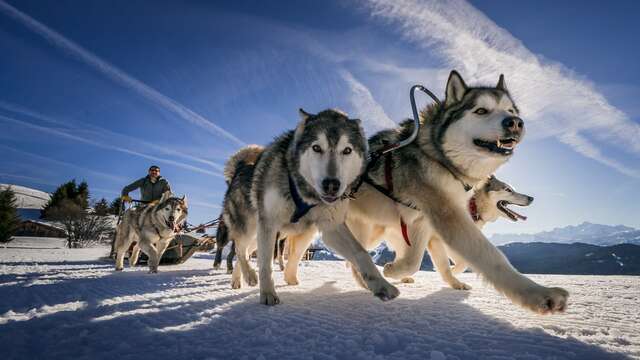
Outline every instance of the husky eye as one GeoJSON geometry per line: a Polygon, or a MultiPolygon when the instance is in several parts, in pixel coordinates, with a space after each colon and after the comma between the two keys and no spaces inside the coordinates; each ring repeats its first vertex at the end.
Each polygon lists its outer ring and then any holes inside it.
{"type": "Polygon", "coordinates": [[[476,114],[481,115],[489,114],[488,113],[490,112],[485,108],[479,108],[473,112],[476,114]]]}
{"type": "Polygon", "coordinates": [[[508,112],[512,114],[515,114],[515,110],[513,109],[509,109],[508,112]]]}
{"type": "Polygon", "coordinates": [[[347,147],[341,152],[345,155],[348,155],[352,153],[352,148],[348,147],[347,147]]]}
{"type": "Polygon", "coordinates": [[[322,148],[318,145],[313,145],[312,148],[313,151],[317,153],[322,153],[322,148]]]}
{"type": "Polygon", "coordinates": [[[505,188],[504,190],[509,193],[512,193],[513,191],[513,190],[509,188],[505,188]]]}
{"type": "Polygon", "coordinates": [[[170,207],[166,207],[165,210],[166,211],[170,211],[170,207]]]}

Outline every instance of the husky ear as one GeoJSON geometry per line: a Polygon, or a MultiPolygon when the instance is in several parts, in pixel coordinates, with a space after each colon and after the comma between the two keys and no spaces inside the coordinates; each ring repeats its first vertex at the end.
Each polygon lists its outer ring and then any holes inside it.
{"type": "Polygon", "coordinates": [[[461,101],[463,97],[467,90],[467,86],[462,78],[456,70],[452,70],[449,77],[446,88],[445,106],[449,106],[457,102],[461,101]]]}
{"type": "Polygon", "coordinates": [[[299,115],[302,121],[306,121],[308,119],[312,116],[314,116],[311,114],[306,112],[304,109],[300,108],[299,107],[298,113],[299,111],[299,115]]]}
{"type": "Polygon", "coordinates": [[[502,73],[499,78],[499,80],[496,86],[496,88],[500,90],[507,91],[506,85],[505,83],[504,76],[502,73]]]}
{"type": "Polygon", "coordinates": [[[182,202],[185,207],[188,207],[188,204],[186,195],[183,195],[181,199],[182,202]]]}

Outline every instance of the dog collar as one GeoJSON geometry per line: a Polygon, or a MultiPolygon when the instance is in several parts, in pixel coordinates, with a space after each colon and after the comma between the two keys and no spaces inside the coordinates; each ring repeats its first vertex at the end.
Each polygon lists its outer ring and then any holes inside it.
{"type": "Polygon", "coordinates": [[[300,195],[295,184],[293,179],[289,173],[288,175],[289,189],[291,196],[296,208],[290,219],[290,223],[296,223],[309,212],[309,211],[318,204],[309,204],[304,201],[300,195]]]}
{"type": "Polygon", "coordinates": [[[469,212],[474,222],[478,222],[482,220],[482,219],[478,211],[477,205],[475,197],[471,197],[468,204],[469,212]]]}

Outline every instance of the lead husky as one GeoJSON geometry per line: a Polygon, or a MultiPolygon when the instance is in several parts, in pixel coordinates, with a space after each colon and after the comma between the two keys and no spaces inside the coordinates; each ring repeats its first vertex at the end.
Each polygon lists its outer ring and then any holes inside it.
{"type": "Polygon", "coordinates": [[[173,197],[167,191],[158,202],[147,206],[141,209],[130,209],[124,214],[121,222],[118,226],[115,246],[116,250],[116,271],[123,270],[124,255],[134,241],[137,241],[128,262],[132,267],[136,264],[140,249],[149,257],[148,265],[151,273],[157,273],[160,260],[167,247],[176,234],[176,229],[186,220],[188,209],[186,197],[179,198],[173,197]]]}
{"type": "MultiPolygon", "coordinates": [[[[393,178],[394,197],[402,203],[393,201],[365,182],[352,202],[349,213],[350,230],[360,239],[369,239],[375,229],[371,224],[398,227],[401,221],[406,223],[411,246],[392,245],[397,250],[395,261],[384,268],[385,276],[400,279],[418,271],[428,242],[435,235],[444,242],[433,242],[437,246],[444,243],[453,255],[465,259],[472,269],[513,301],[527,308],[540,313],[564,311],[568,295],[564,289],[543,287],[517,272],[502,253],[484,237],[469,215],[467,207],[474,188],[481,188],[492,173],[509,159],[524,135],[524,122],[518,117],[519,112],[506,87],[502,74],[496,87],[468,87],[456,71],[452,71],[447,84],[444,104],[430,106],[423,114],[418,136],[412,144],[390,153],[395,165],[390,167],[390,174],[386,174],[381,160],[377,162],[368,174],[370,182],[383,187],[386,179],[393,178]],[[402,204],[412,205],[413,209],[402,204]]],[[[406,121],[396,129],[379,132],[368,141],[373,151],[408,137],[413,130],[413,121],[406,121]]],[[[448,252],[441,246],[443,253],[448,252]]]]}
{"type": "MultiPolygon", "coordinates": [[[[324,242],[353,263],[362,274],[369,289],[378,297],[384,300],[395,298],[399,292],[382,277],[368,254],[351,234],[344,223],[348,205],[345,194],[349,192],[364,169],[367,150],[367,143],[359,120],[353,120],[337,110],[326,110],[314,115],[300,109],[301,120],[295,130],[287,132],[279,137],[264,150],[255,167],[251,182],[241,181],[239,191],[251,194],[251,202],[257,216],[241,221],[246,224],[243,236],[234,237],[242,274],[250,285],[255,285],[257,276],[244,257],[247,251],[257,247],[260,270],[260,302],[269,305],[279,304],[272,277],[272,258],[277,234],[287,237],[289,244],[289,256],[285,271],[285,280],[290,284],[297,284],[297,266],[304,252],[319,229],[323,233],[324,242]]],[[[227,225],[232,228],[234,223],[228,220],[227,225]]],[[[234,279],[234,286],[238,280],[239,274],[234,279]]]]}

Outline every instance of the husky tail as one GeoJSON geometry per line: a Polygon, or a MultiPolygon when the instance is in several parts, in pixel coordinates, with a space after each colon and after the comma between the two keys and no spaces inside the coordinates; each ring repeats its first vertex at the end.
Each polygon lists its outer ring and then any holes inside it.
{"type": "Polygon", "coordinates": [[[225,180],[229,185],[234,177],[236,171],[239,164],[243,163],[246,165],[255,165],[255,164],[264,150],[264,147],[257,145],[249,145],[237,151],[234,155],[232,155],[226,163],[223,172],[225,180]]]}

